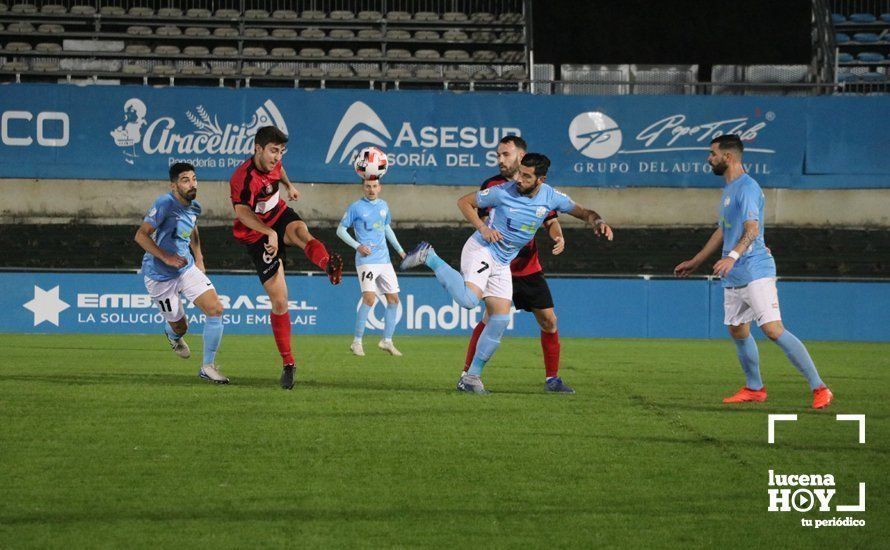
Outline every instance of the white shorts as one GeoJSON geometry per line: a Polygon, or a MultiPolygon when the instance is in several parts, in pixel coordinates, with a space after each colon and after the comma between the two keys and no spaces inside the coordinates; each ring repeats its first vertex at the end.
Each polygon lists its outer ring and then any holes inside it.
{"type": "Polygon", "coordinates": [[[394,294],[400,291],[397,278],[393,267],[391,263],[383,264],[363,264],[357,266],[357,270],[360,286],[362,292],[372,292],[376,294],[394,294]]]}
{"type": "Polygon", "coordinates": [[[156,281],[148,277],[144,278],[146,288],[151,296],[157,303],[165,319],[169,322],[174,322],[183,318],[184,314],[180,293],[184,294],[187,300],[192,302],[207,291],[215,288],[205,274],[194,265],[174,279],[163,281],[156,281]]]}
{"type": "Polygon", "coordinates": [[[461,256],[461,272],[465,282],[473,284],[483,290],[483,298],[491,296],[512,301],[513,293],[511,272],[509,266],[498,263],[492,256],[487,246],[479,243],[472,236],[464,245],[461,256]]]}
{"type": "Polygon", "coordinates": [[[781,315],[780,311],[775,278],[761,278],[753,281],[743,288],[724,288],[724,309],[725,313],[724,324],[736,326],[756,320],[758,327],[766,323],[781,320],[781,315]]]}

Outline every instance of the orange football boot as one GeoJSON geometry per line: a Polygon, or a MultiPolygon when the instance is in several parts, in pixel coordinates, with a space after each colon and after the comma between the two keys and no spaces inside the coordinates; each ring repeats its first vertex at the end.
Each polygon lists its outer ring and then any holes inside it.
{"type": "Polygon", "coordinates": [[[813,409],[819,409],[824,408],[830,405],[833,399],[833,393],[824,384],[813,390],[813,409]]]}
{"type": "Polygon", "coordinates": [[[759,402],[764,402],[767,398],[765,387],[758,390],[754,390],[743,386],[735,395],[723,399],[723,403],[759,402]]]}

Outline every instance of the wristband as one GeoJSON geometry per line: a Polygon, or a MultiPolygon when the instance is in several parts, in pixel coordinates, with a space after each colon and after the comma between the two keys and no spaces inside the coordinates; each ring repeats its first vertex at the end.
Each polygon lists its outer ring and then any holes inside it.
{"type": "Polygon", "coordinates": [[[726,255],[734,260],[738,260],[740,256],[739,253],[734,250],[732,250],[726,255]]]}
{"type": "Polygon", "coordinates": [[[602,218],[598,218],[594,220],[593,225],[595,226],[603,224],[605,224],[605,222],[602,218]]]}

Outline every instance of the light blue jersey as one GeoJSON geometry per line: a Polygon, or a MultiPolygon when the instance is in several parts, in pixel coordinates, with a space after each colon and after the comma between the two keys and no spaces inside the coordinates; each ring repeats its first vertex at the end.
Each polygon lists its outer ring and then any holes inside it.
{"type": "Polygon", "coordinates": [[[386,239],[386,227],[390,225],[391,219],[388,204],[382,199],[376,199],[372,201],[364,197],[349,205],[340,223],[344,227],[353,229],[356,241],[361,245],[368,246],[371,250],[371,255],[365,256],[356,251],[356,265],[371,264],[382,264],[391,262],[386,239]]]}
{"type": "Polygon", "coordinates": [[[480,243],[487,244],[494,259],[505,265],[510,263],[524,246],[532,239],[551,211],[570,212],[576,204],[566,195],[556,190],[544,182],[534,197],[528,197],[520,194],[515,182],[509,182],[501,185],[478,191],[476,195],[476,203],[481,208],[491,208],[487,222],[488,226],[500,232],[504,239],[495,243],[487,243],[478,231],[472,236],[480,243]]]}
{"type": "Polygon", "coordinates": [[[196,200],[187,205],[182,205],[171,192],[157,198],[143,220],[156,228],[152,236],[155,243],[164,251],[181,256],[187,260],[187,264],[179,269],[169,266],[159,259],[146,252],[143,258],[142,267],[142,273],[151,279],[157,281],[164,281],[173,279],[194,265],[194,259],[189,246],[191,235],[196,225],[196,221],[202,210],[200,205],[196,200]]]}
{"type": "Polygon", "coordinates": [[[723,280],[723,287],[733,287],[746,285],[753,280],[776,276],[776,268],[774,259],[766,247],[764,239],[764,195],[758,183],[746,173],[724,186],[719,212],[720,226],[723,231],[723,243],[722,256],[726,257],[731,250],[737,245],[744,233],[744,222],[753,220],[758,222],[759,231],[757,239],[738,259],[733,268],[723,280]]]}

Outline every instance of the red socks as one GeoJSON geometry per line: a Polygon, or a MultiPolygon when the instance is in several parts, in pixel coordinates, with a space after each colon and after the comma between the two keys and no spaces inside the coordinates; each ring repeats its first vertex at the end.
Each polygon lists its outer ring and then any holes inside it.
{"type": "Polygon", "coordinates": [[[560,345],[558,331],[553,333],[548,333],[541,330],[541,343],[545,365],[546,377],[548,378],[558,376],[560,353],[560,345]]]}
{"type": "Polygon", "coordinates": [[[323,271],[326,269],[329,258],[329,254],[324,244],[316,238],[307,243],[304,249],[305,254],[309,260],[323,271]]]}
{"type": "Polygon", "coordinates": [[[484,322],[480,321],[476,326],[473,331],[469,342],[465,364],[464,371],[467,372],[475,355],[478,340],[486,325],[484,322]]]}
{"type": "Polygon", "coordinates": [[[291,322],[289,312],[281,314],[271,313],[270,318],[275,341],[282,358],[284,365],[294,364],[294,359],[291,353],[291,322]]]}

